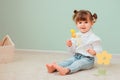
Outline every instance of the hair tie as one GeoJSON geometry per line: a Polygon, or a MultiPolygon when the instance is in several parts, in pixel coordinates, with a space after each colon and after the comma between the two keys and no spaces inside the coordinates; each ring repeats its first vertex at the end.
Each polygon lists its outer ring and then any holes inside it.
{"type": "Polygon", "coordinates": [[[75,15],[77,13],[79,12],[76,10],[74,10],[75,15]]]}

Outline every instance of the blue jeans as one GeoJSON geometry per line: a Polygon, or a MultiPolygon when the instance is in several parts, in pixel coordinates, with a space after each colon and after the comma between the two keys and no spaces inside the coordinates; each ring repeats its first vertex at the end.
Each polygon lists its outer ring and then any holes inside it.
{"type": "Polygon", "coordinates": [[[88,69],[92,68],[94,64],[94,57],[85,56],[79,53],[74,53],[76,54],[72,57],[58,64],[60,66],[70,69],[70,73],[73,73],[79,71],[79,70],[88,69]]]}

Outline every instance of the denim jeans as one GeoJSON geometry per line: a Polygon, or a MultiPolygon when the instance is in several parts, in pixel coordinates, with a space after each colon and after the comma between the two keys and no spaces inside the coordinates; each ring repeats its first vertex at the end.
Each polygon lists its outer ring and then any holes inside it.
{"type": "Polygon", "coordinates": [[[70,73],[73,73],[79,71],[79,70],[88,69],[92,68],[94,64],[94,57],[85,56],[79,53],[75,53],[75,55],[68,59],[64,61],[59,63],[58,65],[66,68],[70,69],[70,73]]]}

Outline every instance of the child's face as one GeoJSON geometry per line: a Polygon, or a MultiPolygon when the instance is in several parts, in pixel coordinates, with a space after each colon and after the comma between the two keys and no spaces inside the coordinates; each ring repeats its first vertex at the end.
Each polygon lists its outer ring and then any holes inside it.
{"type": "Polygon", "coordinates": [[[80,21],[76,22],[76,25],[78,29],[79,30],[83,33],[84,33],[88,32],[91,28],[93,24],[93,22],[91,22],[88,18],[87,21],[80,21]]]}

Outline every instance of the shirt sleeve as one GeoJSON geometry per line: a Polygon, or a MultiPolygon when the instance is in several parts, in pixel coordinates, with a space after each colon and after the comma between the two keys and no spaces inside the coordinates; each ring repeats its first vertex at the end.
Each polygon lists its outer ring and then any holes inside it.
{"type": "Polygon", "coordinates": [[[93,48],[96,52],[97,53],[101,53],[102,51],[101,41],[98,40],[98,41],[93,42],[92,44],[93,48]]]}
{"type": "Polygon", "coordinates": [[[72,45],[71,47],[67,47],[69,52],[73,54],[75,53],[76,45],[76,39],[72,38],[71,37],[72,45]]]}

